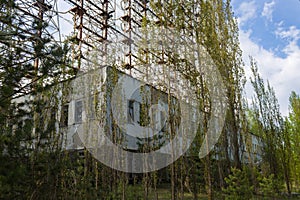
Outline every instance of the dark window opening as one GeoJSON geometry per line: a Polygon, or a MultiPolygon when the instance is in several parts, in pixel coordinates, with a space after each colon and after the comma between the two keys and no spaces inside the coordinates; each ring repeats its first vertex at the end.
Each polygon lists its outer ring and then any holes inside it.
{"type": "Polygon", "coordinates": [[[134,114],[134,102],[136,101],[132,100],[129,100],[128,103],[128,114],[127,118],[129,123],[133,123],[135,121],[134,114]]]}
{"type": "Polygon", "coordinates": [[[68,117],[69,105],[67,104],[62,107],[60,124],[63,128],[64,127],[68,126],[68,117]]]}

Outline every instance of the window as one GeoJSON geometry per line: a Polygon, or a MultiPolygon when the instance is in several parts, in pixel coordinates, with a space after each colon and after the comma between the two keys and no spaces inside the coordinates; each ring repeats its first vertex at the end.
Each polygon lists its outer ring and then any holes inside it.
{"type": "Polygon", "coordinates": [[[82,121],[82,120],[83,104],[81,100],[77,101],[75,103],[75,123],[81,123],[82,121]]]}
{"type": "Polygon", "coordinates": [[[148,108],[147,104],[141,104],[140,102],[133,100],[128,100],[128,110],[127,115],[128,123],[137,123],[141,125],[142,126],[147,126],[149,123],[148,108]]]}
{"type": "Polygon", "coordinates": [[[61,118],[60,123],[61,127],[65,127],[68,126],[68,117],[69,105],[67,104],[63,106],[61,112],[61,118]]]}
{"type": "Polygon", "coordinates": [[[127,118],[129,123],[133,123],[135,119],[134,118],[134,102],[136,101],[132,100],[129,100],[128,103],[128,114],[127,118]]]}

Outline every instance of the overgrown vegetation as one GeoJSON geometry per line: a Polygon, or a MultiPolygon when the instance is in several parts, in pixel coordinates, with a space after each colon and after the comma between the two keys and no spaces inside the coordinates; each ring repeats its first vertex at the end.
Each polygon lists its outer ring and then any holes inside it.
{"type": "MultiPolygon", "coordinates": [[[[280,114],[278,102],[274,90],[269,83],[265,83],[258,72],[258,66],[253,58],[251,62],[253,76],[251,80],[255,93],[252,104],[248,105],[243,94],[245,78],[238,39],[237,23],[231,10],[230,1],[205,1],[201,0],[185,1],[150,1],[151,8],[157,15],[155,26],[171,26],[180,32],[190,36],[191,40],[195,41],[205,47],[212,58],[225,83],[228,108],[222,135],[213,151],[200,160],[198,156],[200,147],[207,132],[212,110],[212,100],[208,90],[207,78],[202,74],[195,73],[190,64],[179,59],[179,55],[168,55],[161,50],[159,59],[183,74],[191,83],[191,89],[195,89],[200,102],[199,110],[204,118],[198,128],[197,135],[188,153],[166,168],[151,173],[133,174],[116,171],[102,164],[91,156],[85,148],[82,152],[63,150],[61,140],[62,130],[58,128],[57,119],[61,119],[60,107],[67,101],[70,92],[69,78],[75,76],[70,59],[69,44],[59,44],[54,42],[50,35],[37,34],[47,29],[47,24],[32,19],[32,33],[24,32],[23,22],[14,0],[0,1],[0,164],[0,199],[173,199],[271,199],[287,197],[296,192],[300,192],[300,95],[291,91],[289,116],[285,118],[280,114]],[[254,146],[252,142],[254,136],[260,141],[254,146]],[[64,94],[59,97],[58,91],[64,94]]],[[[152,63],[151,57],[157,59],[155,52],[145,52],[140,55],[145,63],[152,63]]],[[[154,24],[145,14],[142,29],[154,24]]],[[[175,116],[169,123],[174,125],[176,120],[175,116]]],[[[174,137],[175,131],[169,131],[170,137],[174,137]]],[[[117,129],[113,128],[112,134],[117,134],[117,129]]],[[[162,74],[168,76],[167,69],[162,74]]],[[[148,151],[147,147],[142,147],[143,151],[148,151]]],[[[147,119],[141,123],[149,123],[147,119]]],[[[117,77],[114,71],[113,78],[117,77]]]]}

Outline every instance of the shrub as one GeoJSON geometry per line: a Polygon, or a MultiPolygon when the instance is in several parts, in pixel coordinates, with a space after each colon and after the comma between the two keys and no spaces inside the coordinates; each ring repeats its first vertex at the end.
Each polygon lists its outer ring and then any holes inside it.
{"type": "Polygon", "coordinates": [[[253,186],[251,185],[249,172],[250,171],[245,168],[242,170],[234,168],[231,168],[231,173],[227,178],[226,176],[225,181],[227,185],[227,187],[222,189],[225,194],[226,194],[226,199],[231,200],[229,199],[233,199],[237,200],[240,199],[246,200],[244,199],[250,199],[253,195],[253,186]]]}

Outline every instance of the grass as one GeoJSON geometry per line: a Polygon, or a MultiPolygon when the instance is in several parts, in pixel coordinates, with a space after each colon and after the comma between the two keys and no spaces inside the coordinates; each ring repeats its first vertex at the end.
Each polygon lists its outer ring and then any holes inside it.
{"type": "MultiPolygon", "coordinates": [[[[149,188],[148,193],[149,194],[148,196],[149,200],[153,200],[157,199],[162,200],[170,200],[171,198],[171,187],[168,185],[163,185],[156,189],[156,192],[154,188],[149,188]]],[[[127,199],[136,200],[140,200],[144,199],[144,196],[145,192],[142,185],[133,185],[135,186],[130,185],[128,187],[127,185],[126,198],[127,199]]],[[[188,200],[193,200],[193,194],[189,193],[190,192],[185,192],[183,198],[183,199],[188,200]]],[[[206,194],[198,194],[198,200],[206,200],[208,199],[206,194]]],[[[177,194],[179,195],[179,198],[177,199],[181,199],[181,194],[177,194]]]]}
{"type": "MultiPolygon", "coordinates": [[[[171,198],[171,189],[170,185],[160,185],[155,192],[154,188],[149,188],[148,193],[148,199],[151,200],[157,200],[155,199],[162,200],[170,200],[171,198]]],[[[145,192],[143,186],[141,185],[128,185],[126,191],[126,199],[135,200],[141,200],[145,199],[144,196],[145,192]]],[[[253,200],[285,200],[283,199],[292,200],[299,200],[299,197],[287,198],[289,197],[275,197],[277,198],[269,197],[258,196],[254,196],[250,199],[253,200]]],[[[225,199],[224,195],[220,192],[216,191],[214,194],[214,199],[221,199],[219,200],[225,199]]],[[[186,200],[193,200],[193,194],[185,191],[183,199],[186,200]]],[[[208,198],[206,194],[202,193],[198,194],[198,200],[208,200],[208,198]]],[[[243,199],[242,197],[238,197],[235,199],[243,199]]],[[[180,193],[178,199],[181,199],[180,193]]]]}

